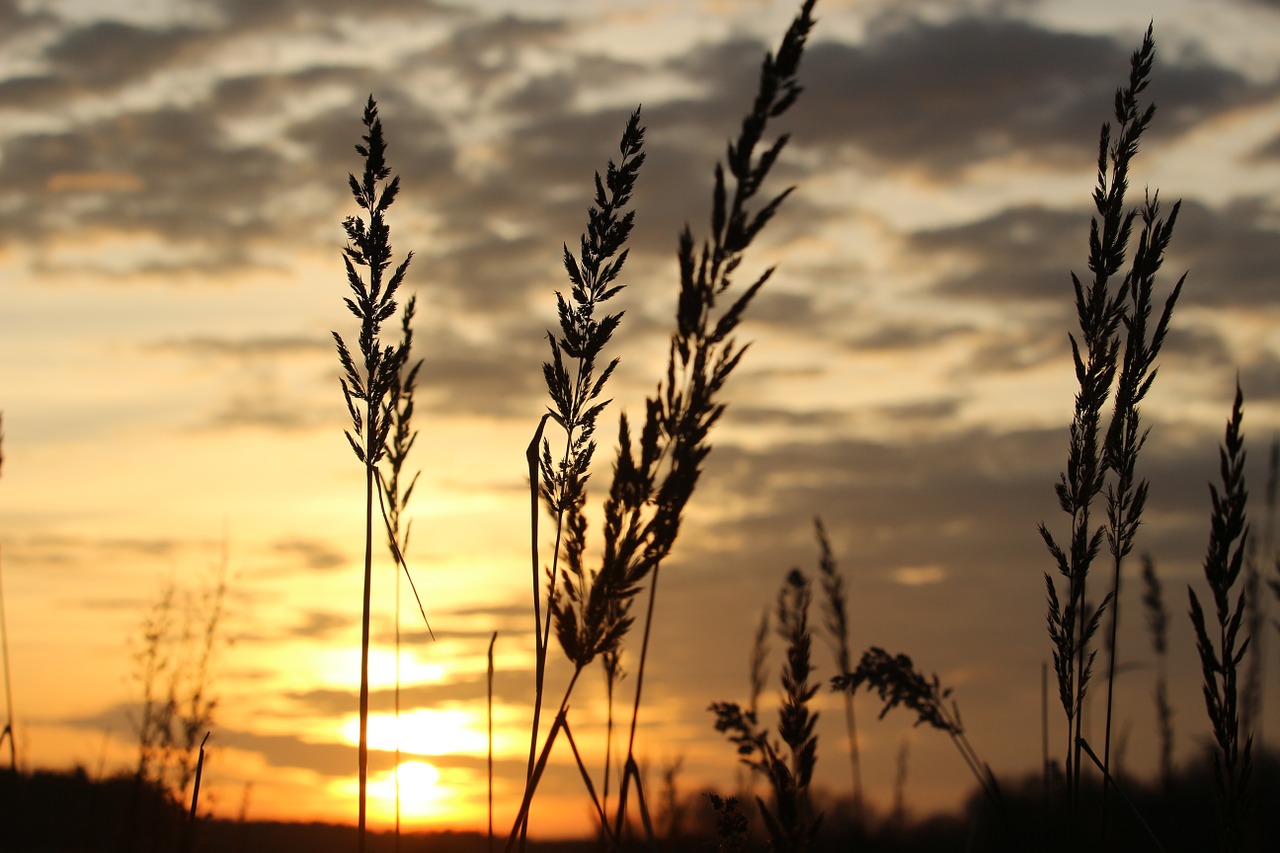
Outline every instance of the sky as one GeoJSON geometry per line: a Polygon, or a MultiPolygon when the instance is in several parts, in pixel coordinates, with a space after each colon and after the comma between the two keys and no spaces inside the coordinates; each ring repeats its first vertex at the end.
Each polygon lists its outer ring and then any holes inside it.
{"type": "MultiPolygon", "coordinates": [[[[226,555],[227,613],[209,684],[219,699],[203,798],[219,814],[353,821],[363,533],[362,471],[341,433],[347,425],[330,330],[351,334],[340,252],[365,98],[377,98],[402,192],[389,216],[396,253],[415,252],[406,287],[417,296],[416,353],[422,358],[409,561],[436,638],[404,602],[402,770],[410,826],[479,827],[485,823],[485,653],[495,630],[496,823],[509,825],[521,793],[533,684],[525,447],[548,401],[540,370],[564,277],[560,253],[585,229],[593,171],[603,169],[638,103],[648,134],[614,352],[622,359],[601,424],[593,495],[606,489],[618,413],[638,417],[661,375],[676,302],[678,230],[707,233],[712,167],[751,101],[763,52],[778,41],[798,4],[768,0],[665,1],[223,0],[0,0],[0,394],[4,433],[0,539],[17,745],[26,766],[125,771],[135,764],[142,620],[169,584],[195,609],[226,555]]],[[[1136,550],[1155,559],[1173,618],[1170,661],[1178,760],[1190,760],[1208,736],[1184,587],[1202,582],[1211,479],[1237,376],[1244,388],[1255,538],[1264,543],[1267,449],[1280,423],[1280,3],[1252,0],[920,2],[820,0],[799,102],[778,126],[792,134],[769,188],[797,188],[746,258],[748,270],[779,267],[742,323],[751,347],[725,393],[729,405],[659,590],[637,744],[653,788],[677,760],[684,792],[741,784],[733,747],[712,729],[711,701],[746,701],[751,637],[790,567],[817,572],[812,518],[822,517],[849,589],[853,647],[902,651],[954,688],[972,744],[1001,776],[1034,772],[1040,764],[1041,666],[1050,658],[1043,573],[1053,570],[1036,525],[1066,532],[1052,489],[1064,465],[1074,386],[1067,334],[1075,329],[1069,273],[1084,275],[1099,129],[1151,19],[1158,51],[1149,96],[1159,109],[1134,166],[1131,200],[1158,189],[1164,210],[1183,202],[1159,290],[1189,272],[1143,418],[1152,430],[1139,466],[1152,490],[1136,550]]],[[[903,743],[909,746],[908,804],[916,813],[959,807],[973,781],[946,737],[857,699],[867,798],[886,808],[903,743]]],[[[1154,656],[1142,621],[1135,559],[1122,586],[1116,715],[1128,770],[1155,773],[1154,656]]],[[[394,569],[379,552],[374,595],[372,811],[379,826],[389,817],[394,569]]],[[[534,833],[586,832],[588,805],[570,756],[560,749],[534,810],[534,833]]],[[[850,786],[839,695],[820,691],[818,786],[842,794],[850,786]]],[[[570,720],[590,767],[602,765],[606,710],[602,676],[592,669],[574,698],[570,720]]],[[[1280,737],[1280,643],[1265,637],[1263,737],[1280,737]]],[[[771,722],[783,644],[773,639],[764,719],[771,722]]],[[[630,702],[637,657],[629,647],[620,695],[630,702]]],[[[818,678],[835,674],[827,646],[814,642],[818,678]]],[[[1064,724],[1055,702],[1050,715],[1055,756],[1064,724]]],[[[568,674],[553,648],[552,693],[568,674]]]]}

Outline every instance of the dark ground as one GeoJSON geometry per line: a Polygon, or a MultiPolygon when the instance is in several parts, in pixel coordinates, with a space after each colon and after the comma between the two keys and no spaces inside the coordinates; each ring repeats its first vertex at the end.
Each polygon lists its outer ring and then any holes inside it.
{"type": "MultiPolygon", "coordinates": [[[[16,774],[0,770],[0,852],[27,853],[180,853],[187,849],[185,810],[127,776],[92,782],[84,772],[16,774]]],[[[880,817],[867,829],[852,826],[847,802],[820,798],[816,806],[825,816],[812,850],[848,853],[925,853],[968,850],[1019,853],[1066,850],[1061,809],[1046,807],[1043,781],[1038,777],[1004,783],[1004,806],[998,810],[975,794],[962,815],[940,816],[903,823],[880,817]]],[[[1123,779],[1125,790],[1167,853],[1217,850],[1217,816],[1211,764],[1201,762],[1187,768],[1165,788],[1123,779]]],[[[282,851],[350,853],[356,849],[355,828],[341,825],[200,820],[190,840],[191,853],[278,853],[282,851]]],[[[1254,760],[1249,851],[1280,851],[1280,758],[1274,754],[1254,760]]],[[[660,841],[656,848],[667,853],[721,849],[714,837],[711,808],[700,794],[684,801],[683,833],[660,841]]],[[[489,853],[488,838],[475,832],[402,836],[401,853],[489,853]]],[[[1160,850],[1117,797],[1111,808],[1109,850],[1139,853],[1160,850]]],[[[594,841],[530,841],[530,851],[589,851],[601,849],[594,841]]],[[[1083,850],[1097,850],[1096,789],[1087,799],[1083,850]]],[[[395,838],[389,833],[372,833],[367,846],[368,853],[395,853],[395,838]]],[[[742,850],[765,850],[763,829],[753,821],[752,839],[742,850]]],[[[633,844],[628,849],[647,850],[649,845],[633,844]]],[[[754,816],[753,803],[742,810],[754,816]]],[[[659,815],[659,827],[670,825],[659,815]]]]}

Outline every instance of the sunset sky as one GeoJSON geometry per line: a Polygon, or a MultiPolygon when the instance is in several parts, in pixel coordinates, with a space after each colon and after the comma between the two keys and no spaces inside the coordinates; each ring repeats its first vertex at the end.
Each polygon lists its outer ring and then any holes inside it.
{"type": "MultiPolygon", "coordinates": [[[[347,425],[330,329],[351,333],[340,254],[365,97],[377,98],[402,192],[389,216],[396,253],[415,252],[407,286],[418,298],[419,405],[410,561],[437,640],[406,603],[401,737],[409,825],[480,828],[485,820],[485,650],[496,630],[497,825],[509,828],[521,793],[533,684],[525,447],[548,402],[541,370],[564,276],[560,248],[584,231],[593,170],[603,169],[637,103],[648,131],[615,353],[622,357],[599,433],[595,496],[607,486],[619,411],[638,417],[662,374],[677,292],[676,235],[686,221],[705,235],[713,165],[751,102],[764,49],[776,44],[799,4],[790,0],[46,0],[0,0],[0,402],[4,432],[0,531],[18,749],[27,766],[127,770],[135,763],[136,653],[143,618],[168,582],[197,594],[228,550],[227,639],[212,677],[220,701],[204,783],[217,813],[354,822],[364,475],[341,433],[347,425]]],[[[1160,287],[1190,271],[1144,417],[1153,429],[1140,466],[1153,491],[1137,549],[1155,557],[1173,618],[1171,655],[1178,759],[1189,759],[1208,735],[1184,588],[1202,583],[1211,479],[1238,372],[1245,394],[1255,537],[1262,542],[1267,450],[1280,421],[1280,1],[819,0],[800,101],[781,125],[793,134],[770,188],[798,187],[746,260],[750,271],[779,265],[741,327],[752,346],[725,393],[730,405],[660,588],[638,748],[656,792],[663,767],[683,757],[682,790],[738,785],[734,747],[713,730],[709,702],[747,699],[747,659],[754,628],[791,566],[817,573],[812,517],[822,516],[850,588],[854,646],[904,651],[954,689],[973,745],[1001,776],[1039,768],[1041,664],[1049,659],[1043,572],[1053,568],[1035,525],[1066,531],[1052,488],[1064,464],[1074,385],[1067,334],[1075,329],[1069,272],[1084,276],[1099,127],[1153,16],[1158,54],[1149,95],[1160,107],[1135,166],[1132,201],[1147,187],[1183,204],[1160,287]]],[[[911,744],[907,802],[917,813],[958,807],[973,781],[947,738],[859,696],[864,783],[876,807],[887,807],[902,739],[911,744]]],[[[1136,559],[1122,595],[1118,715],[1132,772],[1154,773],[1153,658],[1141,615],[1136,559]]],[[[373,818],[384,826],[390,810],[392,565],[379,551],[375,590],[373,818]]],[[[531,822],[535,835],[587,831],[588,805],[569,753],[558,750],[531,822]]],[[[818,785],[838,793],[849,787],[839,696],[820,692],[818,785]]],[[[592,768],[603,763],[604,679],[592,669],[574,698],[571,722],[592,768]]],[[[1263,738],[1280,739],[1280,638],[1269,634],[1263,738]]],[[[782,642],[774,639],[765,718],[771,725],[782,642]]],[[[557,645],[549,684],[557,698],[568,673],[557,645]]],[[[835,673],[826,645],[814,643],[819,679],[835,673]]],[[[1050,743],[1060,756],[1063,713],[1053,702],[1050,743]]]]}

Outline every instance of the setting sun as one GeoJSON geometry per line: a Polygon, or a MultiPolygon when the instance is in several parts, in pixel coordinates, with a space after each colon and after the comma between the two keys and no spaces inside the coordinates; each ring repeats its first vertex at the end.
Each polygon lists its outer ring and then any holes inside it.
{"type": "MultiPolygon", "coordinates": [[[[367,786],[372,824],[385,826],[394,824],[396,813],[396,783],[398,775],[401,819],[403,824],[426,826],[438,825],[452,827],[462,825],[470,816],[463,807],[465,803],[458,791],[444,783],[441,771],[432,764],[417,759],[400,762],[397,771],[388,771],[371,775],[367,786]]],[[[354,799],[357,793],[353,780],[345,779],[334,784],[334,793],[347,800],[354,799]]]]}

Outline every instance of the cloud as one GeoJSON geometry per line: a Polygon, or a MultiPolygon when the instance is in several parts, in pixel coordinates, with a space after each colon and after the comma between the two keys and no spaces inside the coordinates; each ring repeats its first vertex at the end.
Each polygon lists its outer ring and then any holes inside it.
{"type": "Polygon", "coordinates": [[[202,417],[196,428],[201,430],[222,431],[241,428],[258,429],[287,433],[309,430],[319,425],[331,423],[331,410],[324,406],[304,403],[301,399],[291,399],[274,380],[253,379],[249,390],[235,390],[213,410],[202,417]]]}
{"type": "MultiPolygon", "coordinates": [[[[337,22],[356,14],[351,5],[343,0],[279,0],[269,3],[261,3],[254,0],[216,0],[215,6],[219,15],[220,29],[229,33],[250,32],[270,33],[284,30],[295,33],[300,28],[315,27],[336,28],[337,22]]],[[[358,15],[362,17],[392,17],[403,22],[405,26],[445,16],[452,18],[460,14],[456,7],[427,0],[377,0],[360,6],[358,15]]]]}
{"type": "Polygon", "coordinates": [[[235,339],[231,338],[206,336],[194,336],[188,338],[161,341],[153,344],[145,345],[148,350],[159,353],[182,354],[197,358],[223,359],[252,362],[262,360],[274,360],[282,357],[297,356],[307,357],[322,352],[327,356],[333,353],[333,341],[329,338],[293,336],[260,336],[235,339]]]}
{"type": "MultiPolygon", "coordinates": [[[[120,236],[155,235],[201,246],[199,256],[184,263],[221,270],[250,260],[263,235],[280,234],[281,224],[265,202],[287,177],[281,157],[265,147],[236,148],[220,144],[218,128],[210,116],[173,109],[159,109],[99,120],[67,131],[19,136],[5,144],[0,169],[0,193],[10,202],[0,220],[5,244],[49,243],[68,231],[120,236]],[[48,193],[65,174],[108,173],[129,177],[127,190],[105,189],[48,193]],[[21,204],[24,199],[42,199],[34,209],[21,204]]],[[[173,263],[165,257],[141,260],[136,267],[173,263]]]]}
{"type": "MultiPolygon", "coordinates": [[[[407,709],[438,706],[445,703],[464,703],[474,707],[485,702],[488,695],[487,673],[475,675],[453,675],[447,683],[403,685],[400,692],[401,707],[407,709]]],[[[285,697],[302,713],[319,717],[330,718],[352,712],[357,706],[355,691],[328,689],[314,689],[287,693],[285,697]]],[[[534,678],[532,668],[513,668],[504,666],[496,670],[494,678],[494,699],[496,703],[525,706],[531,697],[534,678]]],[[[374,708],[394,708],[394,689],[375,689],[370,691],[370,705],[374,708]]],[[[553,638],[553,666],[557,667],[561,652],[553,638]]],[[[559,678],[561,673],[555,672],[555,677],[559,678]]]]}
{"type": "Polygon", "coordinates": [[[982,219],[908,234],[906,250],[910,255],[927,257],[946,271],[933,286],[942,294],[1006,303],[1010,300],[1054,302],[1068,305],[1071,298],[1070,270],[1076,269],[1078,275],[1087,276],[1087,241],[1089,221],[1088,212],[1055,210],[1034,205],[1022,205],[1002,210],[982,219]]]}
{"type": "MultiPolygon", "coordinates": [[[[1116,83],[1128,69],[1131,46],[1106,37],[1054,31],[1013,19],[967,17],[936,24],[908,18],[871,34],[865,46],[819,41],[806,56],[802,75],[807,89],[794,117],[797,141],[804,146],[850,147],[871,155],[880,164],[921,171],[938,180],[954,179],[966,166],[1017,155],[1040,162],[1086,163],[1095,156],[1098,122],[1109,116],[1116,83]]],[[[1161,105],[1161,119],[1151,131],[1152,136],[1177,135],[1234,106],[1260,96],[1234,71],[1204,64],[1161,64],[1148,95],[1161,105]]],[[[742,52],[738,46],[727,46],[702,58],[702,72],[724,79],[724,67],[742,52]]]]}
{"type": "Polygon", "coordinates": [[[135,538],[88,537],[56,534],[52,535],[29,534],[6,542],[4,558],[16,567],[27,566],[56,567],[60,571],[73,570],[91,570],[106,564],[134,564],[144,561],[164,561],[170,564],[186,552],[194,548],[206,549],[209,543],[163,537],[135,538]]]}
{"type": "MultiPolygon", "coordinates": [[[[501,18],[469,22],[454,29],[449,38],[422,55],[421,60],[432,65],[444,65],[452,69],[471,98],[511,91],[512,81],[526,77],[525,57],[533,51],[557,52],[572,29],[566,21],[526,18],[506,13],[501,18]]],[[[506,96],[506,106],[518,103],[525,107],[534,106],[523,99],[530,93],[524,88],[521,97],[506,96]]]]}
{"type": "Polygon", "coordinates": [[[840,341],[845,348],[856,353],[861,351],[886,352],[915,349],[923,346],[936,344],[954,336],[968,333],[974,330],[963,325],[948,321],[940,323],[922,317],[911,323],[889,320],[877,324],[871,330],[851,335],[840,341]]]}
{"type": "Polygon", "coordinates": [[[55,79],[75,91],[111,89],[170,67],[183,55],[184,50],[203,38],[198,31],[184,28],[161,30],[146,29],[114,21],[101,21],[68,32],[45,52],[46,59],[55,67],[55,79]]]}
{"type": "MultiPolygon", "coordinates": [[[[334,778],[350,777],[355,771],[357,746],[342,743],[310,741],[296,735],[280,734],[261,734],[247,731],[220,728],[211,744],[260,754],[267,764],[274,767],[287,767],[311,770],[323,776],[334,778]]],[[[430,755],[430,764],[441,768],[456,767],[484,770],[487,761],[486,756],[450,755],[430,755]]],[[[508,778],[522,778],[526,763],[523,759],[494,757],[495,772],[508,778]]],[[[393,751],[369,748],[370,765],[376,767],[393,767],[395,755],[393,751]]],[[[412,758],[413,753],[402,753],[402,758],[412,758]]]]}
{"type": "MultiPolygon", "coordinates": [[[[1275,271],[1280,263],[1280,226],[1275,205],[1269,200],[1242,197],[1216,209],[1192,199],[1185,199],[1174,230],[1164,274],[1169,281],[1186,270],[1190,271],[1181,301],[1190,304],[1219,308],[1273,305],[1276,297],[1275,271]]],[[[1173,199],[1165,199],[1164,208],[1166,215],[1173,199]]]]}
{"type": "Polygon", "coordinates": [[[347,555],[333,547],[330,541],[304,538],[291,538],[274,541],[270,549],[288,561],[291,571],[312,572],[326,572],[342,568],[351,565],[347,555]]]}
{"type": "Polygon", "coordinates": [[[355,622],[355,617],[329,612],[309,611],[304,614],[301,622],[289,628],[287,634],[289,638],[306,639],[323,639],[349,627],[355,622]]]}

